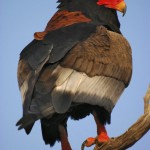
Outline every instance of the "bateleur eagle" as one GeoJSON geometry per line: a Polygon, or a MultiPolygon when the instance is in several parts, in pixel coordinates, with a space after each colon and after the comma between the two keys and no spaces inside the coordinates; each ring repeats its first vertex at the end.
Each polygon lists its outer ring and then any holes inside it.
{"type": "Polygon", "coordinates": [[[17,123],[20,129],[24,128],[27,134],[29,134],[35,122],[40,119],[43,138],[46,144],[54,145],[56,141],[61,141],[62,150],[72,150],[67,137],[67,121],[69,117],[74,120],[78,120],[83,118],[90,114],[94,116],[95,121],[97,125],[97,138],[89,138],[85,141],[85,146],[90,146],[95,143],[96,139],[100,142],[104,142],[109,140],[105,127],[105,123],[110,123],[111,112],[123,91],[128,85],[131,78],[132,68],[132,58],[130,45],[120,32],[120,24],[118,19],[116,9],[125,15],[126,7],[124,0],[59,0],[58,10],[51,19],[43,32],[36,32],[34,35],[34,40],[25,47],[21,52],[18,67],[18,81],[23,103],[23,116],[17,123]]]}

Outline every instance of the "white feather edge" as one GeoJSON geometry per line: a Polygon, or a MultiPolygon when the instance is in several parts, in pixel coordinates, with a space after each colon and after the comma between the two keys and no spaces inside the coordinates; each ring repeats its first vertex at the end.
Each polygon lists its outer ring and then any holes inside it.
{"type": "Polygon", "coordinates": [[[70,102],[68,102],[68,107],[70,106],[71,102],[82,103],[87,103],[93,105],[103,106],[108,112],[111,112],[113,108],[114,107],[123,91],[124,91],[125,87],[124,83],[113,78],[102,76],[98,76],[90,77],[85,74],[86,73],[78,72],[76,71],[68,68],[64,68],[60,66],[59,67],[59,71],[61,71],[61,73],[58,78],[56,82],[56,86],[52,92],[52,98],[53,104],[55,108],[57,107],[57,103],[63,101],[63,95],[66,93],[71,93],[71,98],[69,95],[70,102]],[[56,103],[54,102],[57,101],[56,103]]]}
{"type": "MultiPolygon", "coordinates": [[[[65,93],[71,93],[71,97],[69,97],[70,101],[68,104],[68,108],[70,106],[71,102],[82,103],[87,103],[93,105],[97,105],[102,106],[111,113],[112,110],[119,98],[125,88],[124,83],[113,78],[102,76],[98,76],[90,77],[88,76],[84,73],[75,71],[75,70],[58,66],[54,72],[53,71],[53,75],[55,75],[59,72],[58,78],[56,82],[56,86],[53,90],[51,94],[52,94],[52,99],[54,107],[55,108],[56,108],[54,100],[59,102],[59,101],[63,100],[62,98],[65,93]]],[[[22,102],[24,103],[25,96],[28,89],[28,78],[27,79],[23,84],[20,89],[21,90],[22,102]]],[[[29,77],[30,75],[27,76],[29,77]]]]}
{"type": "Polygon", "coordinates": [[[29,73],[28,76],[26,80],[25,80],[20,88],[21,95],[22,103],[23,104],[24,103],[26,94],[28,90],[28,82],[30,75],[29,73]]]}

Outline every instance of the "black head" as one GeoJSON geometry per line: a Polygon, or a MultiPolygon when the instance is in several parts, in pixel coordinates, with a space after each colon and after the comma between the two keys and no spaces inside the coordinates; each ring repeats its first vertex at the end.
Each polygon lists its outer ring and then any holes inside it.
{"type": "Polygon", "coordinates": [[[102,5],[99,5],[97,4],[98,0],[61,0],[57,1],[60,3],[58,6],[59,11],[63,10],[67,10],[71,12],[74,11],[80,11],[87,17],[91,19],[93,23],[99,25],[103,25],[109,29],[110,30],[120,33],[120,24],[118,18],[117,13],[115,9],[108,8],[102,5]]]}

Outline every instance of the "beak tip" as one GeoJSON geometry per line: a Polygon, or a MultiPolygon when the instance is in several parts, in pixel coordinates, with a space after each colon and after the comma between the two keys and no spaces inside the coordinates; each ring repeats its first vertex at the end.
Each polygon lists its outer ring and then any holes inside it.
{"type": "Polygon", "coordinates": [[[122,17],[123,16],[124,17],[126,13],[123,13],[122,17]]]}
{"type": "Polygon", "coordinates": [[[120,11],[123,15],[124,16],[125,15],[127,10],[127,6],[125,2],[124,1],[124,0],[120,2],[116,5],[116,10],[120,11]]]}
{"type": "Polygon", "coordinates": [[[125,16],[127,9],[127,7],[125,7],[123,11],[123,16],[125,16]]]}

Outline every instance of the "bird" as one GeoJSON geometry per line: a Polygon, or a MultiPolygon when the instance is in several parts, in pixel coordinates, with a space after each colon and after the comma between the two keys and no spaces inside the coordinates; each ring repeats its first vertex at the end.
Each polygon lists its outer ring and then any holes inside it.
{"type": "Polygon", "coordinates": [[[23,116],[16,124],[19,130],[23,128],[28,135],[31,132],[32,128],[37,120],[40,120],[41,124],[41,130],[44,142],[52,147],[57,142],[61,142],[61,150],[72,150],[68,137],[67,124],[68,119],[77,120],[83,119],[87,116],[92,115],[95,121],[97,128],[97,133],[96,137],[90,137],[85,140],[84,145],[85,146],[89,147],[97,142],[106,142],[110,139],[105,127],[106,123],[111,124],[111,113],[121,95],[130,82],[132,74],[132,52],[130,44],[120,31],[120,23],[118,17],[117,10],[125,15],[127,6],[124,0],[58,0],[57,12],[53,16],[48,22],[45,28],[42,32],[34,32],[34,39],[21,51],[18,66],[17,77],[23,105],[23,116]]]}

